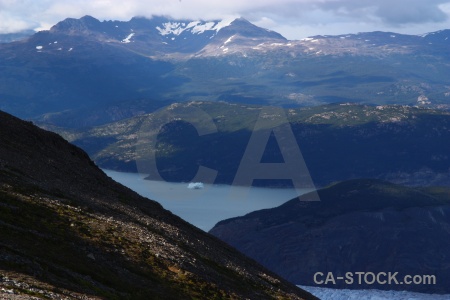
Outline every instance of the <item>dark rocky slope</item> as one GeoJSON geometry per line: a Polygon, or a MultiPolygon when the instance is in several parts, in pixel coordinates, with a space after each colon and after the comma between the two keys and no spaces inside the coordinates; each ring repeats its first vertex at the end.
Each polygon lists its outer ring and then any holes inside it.
{"type": "Polygon", "coordinates": [[[358,284],[356,274],[354,284],[347,284],[342,280],[337,280],[335,285],[330,281],[328,286],[354,289],[373,288],[395,290],[412,290],[424,292],[449,293],[450,267],[450,189],[443,188],[412,189],[376,180],[352,180],[337,184],[318,191],[321,201],[310,202],[294,199],[276,208],[254,212],[245,216],[219,222],[210,232],[294,283],[305,285],[314,285],[313,277],[316,272],[333,272],[334,276],[345,276],[345,272],[398,272],[397,278],[400,283],[405,275],[436,275],[436,285],[413,285],[377,284],[358,284]]]}
{"type": "Polygon", "coordinates": [[[206,234],[165,210],[157,203],[140,196],[110,179],[90,160],[85,152],[63,140],[60,136],[43,130],[0,111],[0,299],[226,299],[315,299],[312,295],[293,286],[212,236],[206,234]]]}

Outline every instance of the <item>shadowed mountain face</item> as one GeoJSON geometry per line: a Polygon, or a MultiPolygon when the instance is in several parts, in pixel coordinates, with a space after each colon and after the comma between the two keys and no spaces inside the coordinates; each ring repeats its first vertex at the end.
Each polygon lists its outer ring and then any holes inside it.
{"type": "MultiPolygon", "coordinates": [[[[374,106],[351,104],[346,103],[314,107],[289,109],[285,110],[297,143],[316,186],[326,186],[332,182],[358,178],[377,178],[404,185],[415,186],[450,185],[450,158],[448,154],[450,150],[450,115],[448,111],[399,106],[374,106]]],[[[60,131],[67,139],[86,150],[92,159],[100,166],[107,169],[130,172],[136,172],[139,163],[145,155],[137,151],[136,145],[141,145],[146,142],[142,137],[145,132],[145,123],[149,120],[164,120],[164,115],[168,113],[178,116],[186,115],[190,108],[195,107],[209,115],[217,128],[217,132],[200,136],[189,120],[169,123],[160,130],[156,147],[156,160],[160,175],[167,181],[191,181],[201,165],[218,171],[216,183],[232,183],[249,142],[252,131],[261,112],[262,106],[211,102],[189,102],[173,105],[154,113],[135,117],[82,131],[60,131]]],[[[273,140],[265,145],[266,162],[278,162],[281,154],[277,140],[273,140]]]]}
{"type": "Polygon", "coordinates": [[[0,297],[23,297],[18,299],[30,299],[35,295],[52,299],[226,299],[271,299],[281,297],[292,299],[315,299],[311,295],[288,283],[217,239],[201,231],[165,210],[156,202],[143,198],[107,177],[88,157],[86,153],[56,135],[0,111],[0,297]]]}
{"type": "Polygon", "coordinates": [[[332,272],[335,277],[341,276],[345,277],[347,272],[353,272],[354,284],[346,284],[344,280],[328,281],[328,287],[357,289],[372,288],[394,290],[410,290],[434,293],[449,293],[450,267],[450,189],[443,188],[412,189],[381,181],[360,179],[339,183],[318,191],[321,201],[313,202],[303,201],[307,198],[294,199],[276,208],[253,212],[245,216],[219,222],[210,232],[296,284],[315,285],[314,274],[319,271],[326,275],[318,280],[324,280],[328,272],[332,272]],[[408,285],[404,284],[365,284],[358,284],[356,272],[372,272],[376,274],[380,272],[398,272],[397,281],[402,282],[405,275],[435,275],[437,284],[408,285]]]}

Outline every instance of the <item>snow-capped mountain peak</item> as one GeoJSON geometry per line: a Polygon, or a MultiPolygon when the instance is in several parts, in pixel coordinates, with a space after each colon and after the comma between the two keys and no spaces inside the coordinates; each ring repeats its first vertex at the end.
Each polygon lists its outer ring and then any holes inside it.
{"type": "MultiPolygon", "coordinates": [[[[68,40],[77,35],[77,41],[85,41],[105,43],[112,45],[118,43],[129,49],[150,55],[164,55],[176,53],[197,54],[201,52],[216,55],[218,50],[220,54],[227,54],[241,51],[242,47],[254,47],[265,42],[269,44],[286,42],[286,39],[279,34],[256,26],[244,18],[216,20],[178,20],[155,16],[150,19],[142,17],[136,17],[128,21],[100,21],[90,16],[86,16],[79,19],[68,18],[53,26],[49,32],[40,34],[35,40],[35,45],[46,45],[56,38],[60,39],[65,44],[54,50],[64,47],[68,49],[73,48],[73,42],[68,40]]],[[[37,49],[45,52],[52,51],[53,48],[37,49]]]]}
{"type": "Polygon", "coordinates": [[[170,35],[174,35],[178,36],[184,32],[190,32],[193,34],[201,34],[207,31],[213,31],[217,32],[224,27],[228,26],[233,20],[224,20],[220,21],[200,21],[182,22],[178,22],[170,21],[164,23],[160,26],[155,27],[162,36],[170,35]]]}

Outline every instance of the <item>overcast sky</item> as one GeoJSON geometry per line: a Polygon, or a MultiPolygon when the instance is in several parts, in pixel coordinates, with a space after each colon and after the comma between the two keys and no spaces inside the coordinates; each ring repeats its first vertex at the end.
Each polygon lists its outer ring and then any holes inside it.
{"type": "Polygon", "coordinates": [[[119,20],[126,21],[135,16],[165,15],[174,18],[211,20],[243,17],[259,26],[279,32],[289,39],[299,39],[309,36],[321,34],[340,34],[379,30],[401,33],[417,34],[446,29],[450,29],[450,0],[225,0],[219,1],[207,0],[24,0],[0,0],[0,33],[9,33],[27,29],[48,29],[59,21],[69,17],[78,18],[88,14],[100,20],[119,20]]]}

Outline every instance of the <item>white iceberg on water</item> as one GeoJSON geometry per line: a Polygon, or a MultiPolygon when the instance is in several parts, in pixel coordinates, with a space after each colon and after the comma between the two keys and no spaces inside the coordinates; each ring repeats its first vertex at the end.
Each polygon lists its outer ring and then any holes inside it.
{"type": "Polygon", "coordinates": [[[202,189],[204,186],[205,185],[201,182],[192,182],[188,184],[188,188],[191,189],[202,189]]]}

